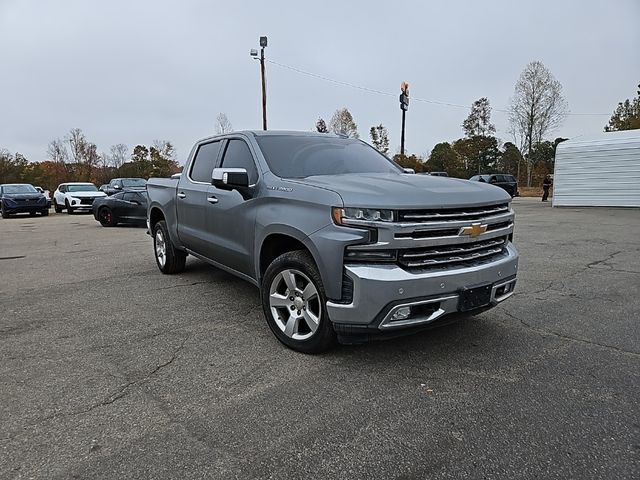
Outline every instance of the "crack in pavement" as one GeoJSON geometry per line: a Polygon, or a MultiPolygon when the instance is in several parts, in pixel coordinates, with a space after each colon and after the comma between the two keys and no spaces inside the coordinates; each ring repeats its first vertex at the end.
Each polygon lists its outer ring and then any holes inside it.
{"type": "Polygon", "coordinates": [[[589,263],[585,266],[588,268],[592,268],[596,266],[597,265],[603,264],[610,268],[614,267],[610,265],[606,262],[608,262],[614,258],[614,257],[619,254],[623,252],[622,251],[618,251],[608,255],[606,258],[592,262],[589,263]]]}
{"type": "Polygon", "coordinates": [[[163,363],[157,365],[152,371],[140,378],[130,381],[125,384],[121,385],[117,391],[109,395],[102,400],[86,408],[76,411],[65,413],[56,413],[49,415],[37,420],[34,424],[42,423],[42,422],[60,417],[66,417],[79,415],[87,413],[97,408],[109,405],[122,398],[128,393],[130,387],[141,384],[148,380],[161,370],[174,362],[185,345],[189,337],[187,334],[178,347],[174,349],[169,359],[163,363]]]}
{"type": "Polygon", "coordinates": [[[503,308],[502,312],[511,318],[518,321],[526,328],[543,336],[552,336],[577,343],[595,346],[616,352],[636,358],[640,358],[640,353],[628,350],[611,345],[596,342],[580,337],[576,337],[551,330],[541,329],[533,326],[522,319],[503,308]]]}

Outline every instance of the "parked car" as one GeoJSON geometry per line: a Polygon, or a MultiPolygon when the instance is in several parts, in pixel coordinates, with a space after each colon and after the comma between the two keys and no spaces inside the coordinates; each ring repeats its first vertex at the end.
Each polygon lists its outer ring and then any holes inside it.
{"type": "Polygon", "coordinates": [[[100,192],[93,183],[77,182],[66,183],[60,184],[54,193],[53,200],[54,209],[56,213],[61,213],[64,208],[68,214],[72,214],[77,211],[91,211],[94,200],[106,196],[105,192],[100,192]]]}
{"type": "Polygon", "coordinates": [[[112,195],[118,192],[125,190],[137,190],[142,191],[146,189],[146,180],[142,178],[115,178],[117,179],[112,179],[103,191],[108,195],[112,195]]]}
{"type": "Polygon", "coordinates": [[[94,217],[103,227],[111,227],[121,223],[131,224],[146,225],[147,199],[146,191],[132,191],[126,190],[113,195],[96,199],[93,204],[92,210],[94,217]]]}
{"type": "Polygon", "coordinates": [[[180,179],[152,178],[147,184],[149,199],[148,226],[153,239],[153,251],[159,270],[166,275],[183,271],[189,254],[234,274],[259,287],[266,322],[279,341],[293,349],[308,353],[324,351],[337,340],[345,344],[361,343],[376,335],[407,333],[426,326],[447,315],[474,315],[511,297],[516,281],[518,253],[512,243],[514,217],[509,195],[497,188],[464,180],[409,174],[362,140],[309,132],[246,131],[205,138],[195,145],[180,179]]]}
{"type": "Polygon", "coordinates": [[[483,174],[481,175],[476,175],[470,178],[471,181],[475,181],[487,183],[497,186],[503,189],[509,193],[512,198],[519,195],[517,179],[513,175],[503,174],[483,174]]]}
{"type": "Polygon", "coordinates": [[[443,171],[441,172],[430,172],[429,174],[433,176],[435,176],[448,177],[448,173],[443,171]]]}
{"type": "Polygon", "coordinates": [[[49,209],[46,197],[41,193],[31,184],[2,184],[0,187],[0,210],[2,218],[7,218],[11,215],[18,213],[28,212],[32,216],[38,213],[44,216],[49,215],[49,209]]]}
{"type": "Polygon", "coordinates": [[[51,200],[50,191],[48,190],[46,190],[39,186],[34,186],[35,189],[39,192],[43,194],[47,200],[47,208],[50,208],[51,206],[51,200]]]}

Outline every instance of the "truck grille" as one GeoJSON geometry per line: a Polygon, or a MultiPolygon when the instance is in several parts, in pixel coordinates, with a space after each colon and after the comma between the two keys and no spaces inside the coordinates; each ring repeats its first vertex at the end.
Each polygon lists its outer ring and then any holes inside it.
{"type": "Polygon", "coordinates": [[[460,209],[418,210],[399,211],[399,220],[402,222],[445,222],[449,221],[454,222],[469,220],[487,219],[493,216],[504,214],[509,212],[509,206],[508,203],[491,206],[469,207],[460,209]]]}
{"type": "Polygon", "coordinates": [[[397,212],[397,222],[378,223],[376,240],[368,244],[348,246],[345,255],[345,263],[395,263],[406,270],[441,270],[463,268],[493,262],[507,254],[507,247],[512,238],[514,225],[514,213],[507,202],[502,204],[466,207],[454,209],[438,209],[402,210],[397,212]]]}
{"type": "Polygon", "coordinates": [[[498,238],[459,245],[445,246],[438,246],[406,250],[400,250],[398,260],[401,265],[407,268],[441,267],[443,266],[454,265],[458,267],[469,266],[478,263],[478,261],[491,260],[498,256],[502,255],[508,241],[508,236],[498,238]]]}

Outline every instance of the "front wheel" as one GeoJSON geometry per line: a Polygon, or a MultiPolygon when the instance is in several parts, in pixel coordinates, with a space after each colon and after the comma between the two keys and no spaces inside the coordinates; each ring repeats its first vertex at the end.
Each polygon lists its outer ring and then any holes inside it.
{"type": "Polygon", "coordinates": [[[172,274],[182,272],[185,267],[187,254],[180,250],[176,249],[170,239],[165,221],[160,221],[154,225],[153,231],[154,250],[156,262],[161,272],[165,274],[172,274]]]}
{"type": "Polygon", "coordinates": [[[49,209],[45,209],[41,211],[41,215],[44,216],[48,216],[49,214],[49,209]]]}
{"type": "Polygon", "coordinates": [[[103,227],[111,227],[115,226],[117,222],[116,222],[115,218],[111,209],[107,207],[102,207],[98,212],[98,217],[99,221],[103,227]]]}
{"type": "Polygon", "coordinates": [[[279,341],[291,349],[305,353],[322,353],[336,344],[336,336],[326,310],[326,298],[322,281],[318,269],[310,254],[304,251],[292,251],[278,257],[268,267],[262,282],[261,294],[264,313],[269,326],[279,341]]]}
{"type": "Polygon", "coordinates": [[[55,200],[54,199],[53,204],[55,213],[61,213],[63,209],[59,206],[55,200]]]}
{"type": "Polygon", "coordinates": [[[0,211],[2,218],[9,218],[10,215],[9,214],[5,208],[4,203],[1,207],[0,211]]]}
{"type": "Polygon", "coordinates": [[[65,200],[65,207],[66,209],[68,214],[70,215],[74,213],[74,210],[70,205],[68,200],[65,200]]]}

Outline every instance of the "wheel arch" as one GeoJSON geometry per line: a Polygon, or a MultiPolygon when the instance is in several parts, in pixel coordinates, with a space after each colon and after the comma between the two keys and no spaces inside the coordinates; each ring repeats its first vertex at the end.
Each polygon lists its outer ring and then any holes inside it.
{"type": "Polygon", "coordinates": [[[158,207],[155,206],[150,209],[149,214],[149,228],[150,232],[153,232],[155,226],[158,222],[162,220],[167,220],[162,210],[158,207]]]}
{"type": "Polygon", "coordinates": [[[260,283],[269,265],[279,256],[290,251],[303,250],[309,253],[317,267],[323,280],[326,279],[322,270],[322,263],[318,261],[319,253],[309,241],[307,236],[294,229],[283,229],[285,230],[272,232],[266,235],[260,243],[259,249],[256,253],[257,262],[256,269],[258,283],[260,283]]]}

